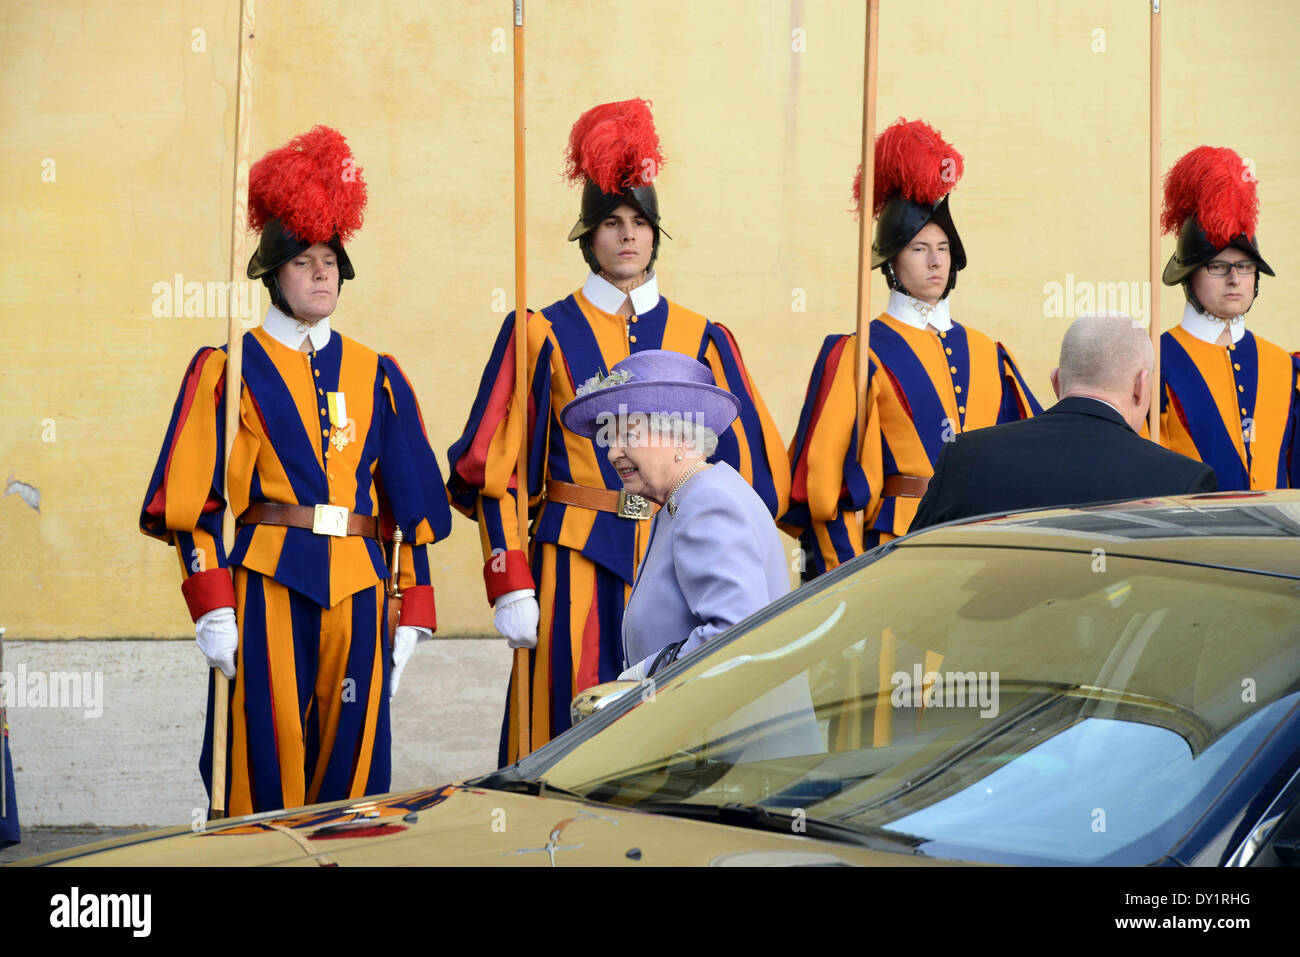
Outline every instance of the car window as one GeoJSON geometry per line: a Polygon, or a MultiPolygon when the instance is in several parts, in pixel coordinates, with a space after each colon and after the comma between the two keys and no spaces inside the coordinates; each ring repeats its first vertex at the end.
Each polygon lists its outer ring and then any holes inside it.
{"type": "Polygon", "coordinates": [[[1292,702],[1288,697],[1300,680],[1300,595],[1295,580],[1114,556],[1098,563],[1091,553],[946,547],[902,549],[809,596],[687,667],[667,682],[642,686],[640,704],[559,757],[544,772],[547,782],[620,805],[672,802],[750,804],[872,832],[883,829],[914,837],[925,853],[984,860],[1141,863],[1163,854],[1209,804],[1292,702]]]}
{"type": "Polygon", "coordinates": [[[1260,731],[1296,704],[1296,695],[1252,714],[1196,756],[1177,732],[1136,721],[1086,717],[1019,754],[997,762],[996,769],[974,781],[958,781],[938,799],[903,817],[891,817],[886,829],[926,836],[926,852],[939,856],[1024,863],[1099,864],[1117,855],[1133,863],[1153,861],[1164,855],[1189,828],[1207,800],[1220,791],[1236,768],[1233,756],[1241,753],[1243,741],[1258,742],[1260,731]]]}

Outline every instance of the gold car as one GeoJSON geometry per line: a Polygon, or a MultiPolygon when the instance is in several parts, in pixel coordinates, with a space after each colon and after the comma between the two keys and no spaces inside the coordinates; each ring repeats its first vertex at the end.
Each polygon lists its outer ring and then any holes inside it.
{"type": "Polygon", "coordinates": [[[593,688],[576,704],[588,717],[520,763],[466,783],[217,822],[197,832],[179,829],[29,859],[23,864],[219,864],[329,866],[346,864],[623,865],[1236,864],[1295,863],[1300,787],[1300,492],[1185,497],[1083,509],[1058,509],[934,528],[889,543],[804,586],[647,680],[593,688]]]}

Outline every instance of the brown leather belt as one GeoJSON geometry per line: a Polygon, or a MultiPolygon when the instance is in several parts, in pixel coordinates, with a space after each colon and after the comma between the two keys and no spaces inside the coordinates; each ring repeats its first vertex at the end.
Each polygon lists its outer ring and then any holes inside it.
{"type": "Polygon", "coordinates": [[[641,496],[628,493],[624,490],[596,489],[556,480],[548,480],[546,487],[547,498],[558,503],[612,513],[624,518],[643,520],[651,518],[658,509],[657,505],[641,496]]]}
{"type": "Polygon", "coordinates": [[[931,478],[918,476],[902,475],[892,475],[885,478],[883,484],[883,496],[888,497],[900,497],[923,498],[931,478]]]}
{"type": "Polygon", "coordinates": [[[254,503],[249,505],[237,519],[237,525],[263,524],[304,528],[319,534],[341,537],[348,536],[361,536],[378,540],[378,519],[373,516],[365,516],[351,512],[340,506],[323,505],[309,506],[272,503],[254,503]]]}

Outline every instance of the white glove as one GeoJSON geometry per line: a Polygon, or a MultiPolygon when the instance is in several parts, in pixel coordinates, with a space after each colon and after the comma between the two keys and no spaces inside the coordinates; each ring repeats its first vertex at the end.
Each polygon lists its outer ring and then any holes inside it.
{"type": "Polygon", "coordinates": [[[540,613],[534,589],[528,588],[504,593],[495,600],[494,625],[497,631],[506,638],[510,647],[514,649],[524,648],[531,649],[536,647],[538,625],[540,613]]]}
{"type": "Polygon", "coordinates": [[[390,680],[390,699],[395,696],[403,669],[411,657],[418,641],[430,640],[432,636],[431,629],[415,626],[399,626],[395,630],[392,652],[392,668],[390,680]]]}
{"type": "Polygon", "coordinates": [[[234,679],[236,672],[236,657],[239,639],[235,612],[232,607],[224,606],[212,610],[202,615],[196,622],[196,641],[201,652],[207,660],[209,666],[219,668],[228,679],[234,679]]]}
{"type": "Polygon", "coordinates": [[[642,681],[646,679],[649,667],[653,659],[653,655],[633,665],[624,671],[619,675],[618,680],[623,681],[642,681]]]}

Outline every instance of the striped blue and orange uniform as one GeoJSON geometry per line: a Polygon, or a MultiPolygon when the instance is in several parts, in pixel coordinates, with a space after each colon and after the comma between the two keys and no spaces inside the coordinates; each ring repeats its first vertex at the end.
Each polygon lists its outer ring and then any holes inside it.
{"type": "Polygon", "coordinates": [[[870,548],[908,532],[921,498],[886,493],[886,482],[895,475],[929,479],[943,444],[962,432],[1028,417],[1042,411],[1007,349],[984,334],[954,321],[946,332],[918,328],[885,313],[871,323],[867,391],[867,423],[859,450],[855,373],[857,334],[827,336],[815,363],[794,440],[789,449],[792,471],[791,507],[780,525],[804,544],[806,578],[812,578],[870,548]]]}
{"type": "Polygon", "coordinates": [[[3,814],[0,814],[0,849],[19,843],[21,836],[16,797],[12,759],[9,746],[9,729],[5,708],[0,704],[0,745],[4,750],[4,773],[0,777],[0,788],[3,788],[6,796],[3,814]]]}
{"type": "Polygon", "coordinates": [[[1220,491],[1300,487],[1300,396],[1297,392],[1300,359],[1247,330],[1237,343],[1222,346],[1203,341],[1179,325],[1161,335],[1161,445],[1213,467],[1220,491]]]}
{"type": "MultiPolygon", "coordinates": [[[[528,558],[517,518],[516,459],[524,420],[515,394],[514,313],[507,317],[496,340],[463,434],[449,451],[450,489],[454,506],[478,522],[483,549],[488,601],[517,588],[536,588],[540,611],[538,645],[530,655],[529,751],[569,728],[571,698],[584,688],[617,678],[622,669],[621,616],[648,539],[649,522],[543,499],[548,479],[596,489],[621,490],[622,484],[601,448],[564,428],[558,415],[584,381],[636,352],[663,348],[690,355],[709,366],[717,384],[740,398],[741,416],[720,438],[715,460],[731,464],[752,484],[775,517],[787,506],[789,483],[788,464],[780,436],[744,366],[738,346],[728,329],[661,297],[648,311],[630,318],[600,310],[580,290],[529,317],[527,325],[528,479],[532,544],[528,558]]],[[[520,750],[509,698],[500,754],[502,765],[517,760],[520,750]]]]}
{"type": "MultiPolygon", "coordinates": [[[[426,546],[450,533],[450,507],[413,390],[395,361],[335,332],[318,352],[298,352],[257,328],[243,335],[240,424],[230,458],[228,491],[223,480],[226,349],[201,348],[186,371],[140,516],[141,531],[176,545],[184,579],[182,589],[193,620],[222,605],[235,607],[240,640],[229,704],[227,809],[233,815],[386,792],[390,780],[389,659],[384,624],[388,571],[382,547],[374,538],[321,536],[308,529],[260,524],[240,526],[228,556],[220,532],[225,508],[241,514],[250,503],[341,506],[404,532],[399,586],[404,591],[401,624],[435,628],[435,607],[426,546]],[[328,395],[343,392],[346,422],[330,423],[328,395]],[[340,447],[330,440],[338,430],[347,441],[340,447]]],[[[210,792],[214,679],[210,684],[201,771],[210,792]]]]}

